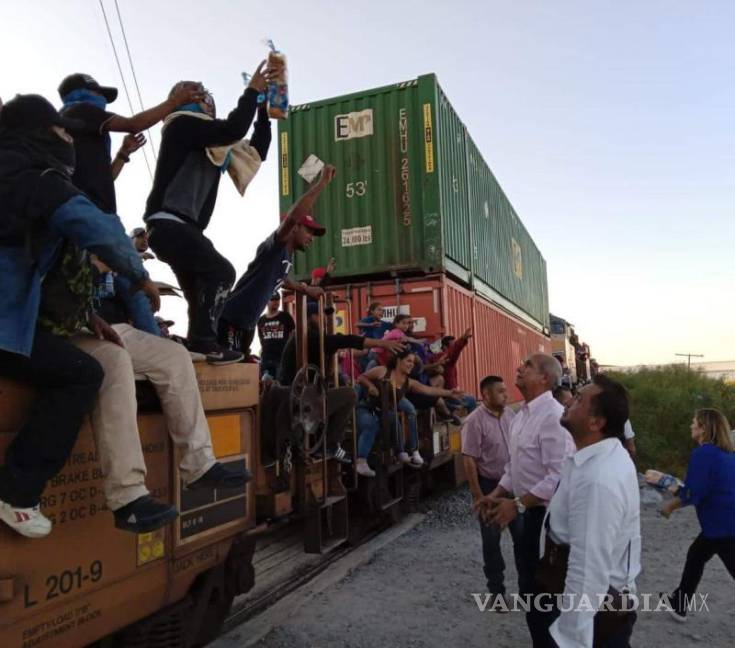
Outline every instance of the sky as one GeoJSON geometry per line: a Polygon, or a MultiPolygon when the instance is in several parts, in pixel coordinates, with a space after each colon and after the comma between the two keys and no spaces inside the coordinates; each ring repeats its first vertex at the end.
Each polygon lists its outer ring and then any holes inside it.
{"type": "MultiPolygon", "coordinates": [[[[241,71],[252,71],[267,53],[265,40],[271,38],[288,56],[292,103],[303,103],[434,73],[547,261],[551,312],[571,321],[600,364],[625,365],[674,362],[676,353],[698,353],[710,361],[735,359],[735,264],[732,259],[735,236],[735,41],[732,37],[735,9],[733,2],[559,0],[426,2],[374,0],[370,3],[294,2],[118,0],[144,106],[149,107],[163,101],[174,82],[182,78],[202,80],[215,96],[220,113],[227,113],[242,91],[241,71]]],[[[56,88],[64,75],[82,71],[122,90],[110,110],[130,115],[99,3],[93,0],[35,0],[31,3],[0,0],[0,97],[6,100],[16,93],[37,92],[59,104],[56,88]]],[[[276,144],[243,199],[224,181],[207,235],[241,273],[278,220],[276,144]]],[[[151,177],[139,152],[117,180],[118,210],[127,229],[140,225],[151,177]]],[[[113,0],[103,0],[136,112],[137,99],[113,0]]],[[[185,305],[181,299],[165,298],[162,313],[177,321],[174,331],[185,332],[185,305]]],[[[168,267],[156,261],[146,263],[154,279],[176,282],[168,267]]],[[[156,147],[161,139],[157,127],[150,132],[156,147]]]]}

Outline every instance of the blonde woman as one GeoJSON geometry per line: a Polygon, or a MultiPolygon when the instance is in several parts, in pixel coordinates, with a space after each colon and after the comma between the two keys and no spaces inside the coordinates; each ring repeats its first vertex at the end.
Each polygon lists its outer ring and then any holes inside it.
{"type": "Polygon", "coordinates": [[[689,549],[679,587],[669,596],[674,618],[685,622],[688,604],[692,600],[702,577],[705,565],[715,554],[719,556],[732,577],[735,578],[735,456],[730,435],[730,426],[725,416],[717,409],[701,409],[696,411],[691,426],[692,439],[699,444],[690,457],[685,484],[677,489],[676,496],[664,504],[662,512],[667,518],[676,509],[689,505],[695,506],[702,530],[689,549]]]}

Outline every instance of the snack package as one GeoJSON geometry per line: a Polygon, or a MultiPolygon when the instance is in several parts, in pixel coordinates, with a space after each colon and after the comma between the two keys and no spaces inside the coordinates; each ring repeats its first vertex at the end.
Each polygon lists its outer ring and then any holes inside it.
{"type": "Polygon", "coordinates": [[[267,62],[267,66],[273,69],[276,73],[276,77],[274,81],[269,84],[267,93],[269,117],[276,119],[283,119],[287,117],[289,107],[286,58],[284,54],[276,49],[272,41],[268,41],[268,44],[271,49],[267,62]]]}

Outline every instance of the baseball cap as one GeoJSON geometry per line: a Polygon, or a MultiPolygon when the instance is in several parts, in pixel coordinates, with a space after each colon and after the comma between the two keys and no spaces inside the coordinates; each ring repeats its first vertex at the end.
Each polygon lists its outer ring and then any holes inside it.
{"type": "Polygon", "coordinates": [[[327,274],[326,268],[324,267],[318,267],[314,269],[313,269],[311,273],[312,280],[313,279],[323,279],[327,274]]]}
{"type": "Polygon", "coordinates": [[[71,130],[83,128],[84,124],[81,120],[61,116],[51,103],[41,95],[33,94],[21,95],[19,94],[5,104],[0,111],[0,126],[13,130],[18,129],[24,129],[28,130],[56,125],[71,130]]]}
{"type": "Polygon", "coordinates": [[[114,102],[117,98],[118,92],[117,88],[105,86],[101,86],[94,78],[87,74],[81,73],[75,73],[64,78],[58,88],[59,95],[62,99],[74,90],[83,89],[91,90],[101,95],[110,103],[114,102]]]}
{"type": "Polygon", "coordinates": [[[145,228],[141,227],[136,227],[130,231],[129,236],[131,239],[142,235],[146,232],[145,228]]]}
{"type": "Polygon", "coordinates": [[[161,325],[172,326],[176,323],[175,322],[171,320],[167,320],[160,316],[155,316],[155,320],[157,324],[161,325]]]}
{"type": "MultiPolygon", "coordinates": [[[[298,221],[298,223],[307,227],[317,236],[323,236],[326,232],[326,227],[320,224],[315,220],[311,214],[303,214],[298,221]]],[[[283,214],[281,217],[281,221],[285,220],[288,214],[283,214]]]]}
{"type": "Polygon", "coordinates": [[[280,294],[277,292],[275,292],[270,296],[269,301],[279,300],[280,302],[280,294]]]}

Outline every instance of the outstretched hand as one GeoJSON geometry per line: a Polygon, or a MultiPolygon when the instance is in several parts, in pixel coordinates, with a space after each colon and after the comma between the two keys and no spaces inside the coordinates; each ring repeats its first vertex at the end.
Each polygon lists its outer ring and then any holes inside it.
{"type": "Polygon", "coordinates": [[[327,186],[334,178],[336,174],[336,167],[330,164],[326,164],[323,168],[321,172],[318,184],[322,188],[327,186]]]}
{"type": "Polygon", "coordinates": [[[255,89],[260,93],[264,93],[268,89],[268,84],[274,80],[277,75],[275,69],[266,66],[266,60],[262,60],[251,77],[248,87],[255,89]]]}
{"type": "Polygon", "coordinates": [[[146,144],[146,136],[142,133],[135,134],[131,133],[124,137],[120,150],[124,155],[129,156],[146,144]]]}

